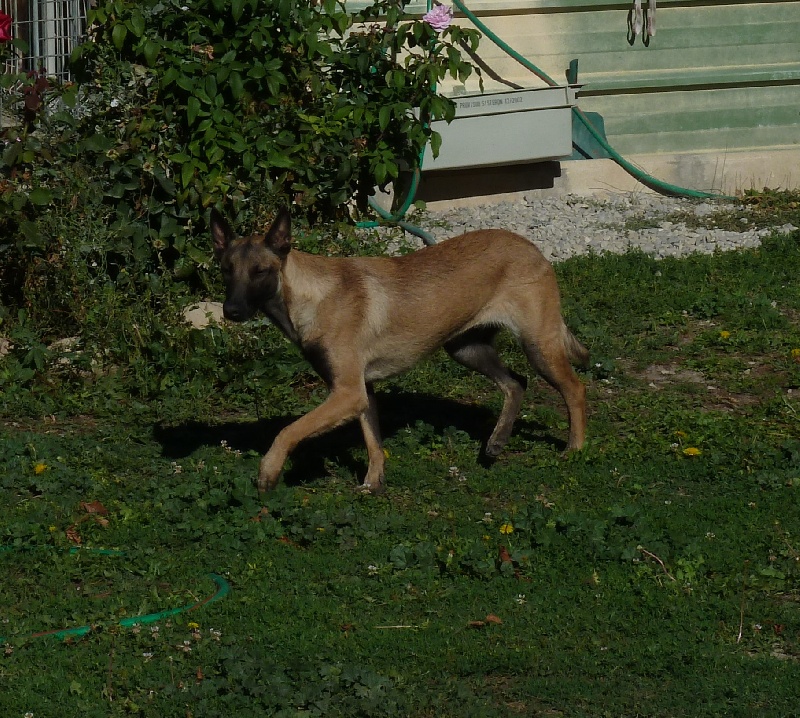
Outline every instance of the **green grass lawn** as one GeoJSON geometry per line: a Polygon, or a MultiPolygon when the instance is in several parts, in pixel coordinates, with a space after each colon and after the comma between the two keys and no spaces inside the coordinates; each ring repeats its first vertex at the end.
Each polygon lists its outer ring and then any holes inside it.
{"type": "MultiPolygon", "coordinates": [[[[800,655],[800,235],[771,239],[760,250],[657,262],[639,254],[578,258],[557,266],[569,324],[592,351],[593,370],[585,374],[590,410],[588,447],[579,455],[562,457],[567,427],[561,400],[540,379],[533,382],[508,450],[491,466],[478,456],[501,402],[491,385],[438,356],[378,390],[386,446],[388,494],[378,498],[355,493],[367,456],[355,426],[307,443],[296,452],[278,490],[261,498],[253,487],[259,457],[279,427],[320,399],[323,388],[302,371],[275,388],[262,376],[260,396],[232,394],[218,377],[187,383],[164,379],[161,394],[132,399],[134,377],[121,373],[94,387],[61,384],[42,417],[22,395],[4,397],[0,452],[0,717],[135,716],[259,716],[797,716],[800,655]],[[210,574],[222,575],[232,588],[222,599],[132,628],[121,620],[201,603],[218,589],[210,574]],[[34,634],[88,624],[87,635],[59,638],[34,634]]],[[[521,372],[526,367],[509,342],[509,361],[521,372]]],[[[290,367],[295,355],[274,339],[290,367]]]]}

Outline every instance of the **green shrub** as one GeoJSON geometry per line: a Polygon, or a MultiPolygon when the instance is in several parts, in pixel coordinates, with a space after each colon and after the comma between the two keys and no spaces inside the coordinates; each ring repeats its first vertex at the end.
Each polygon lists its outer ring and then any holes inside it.
{"type": "Polygon", "coordinates": [[[0,289],[0,303],[8,308],[30,307],[53,282],[70,282],[60,275],[62,258],[93,255],[88,265],[104,268],[113,282],[124,268],[134,289],[148,284],[153,273],[169,272],[180,280],[197,279],[197,269],[209,262],[204,212],[213,203],[230,203],[239,221],[255,225],[279,203],[294,201],[300,212],[314,219],[345,218],[351,198],[362,210],[375,185],[385,185],[413,165],[427,142],[439,145],[426,120],[453,117],[453,102],[437,95],[436,84],[448,74],[464,80],[473,68],[461,59],[458,44],[477,45],[477,33],[452,26],[438,34],[427,22],[402,19],[399,2],[380,0],[353,16],[337,0],[146,0],[104,0],[89,12],[89,39],[73,52],[72,63],[79,83],[61,88],[42,78],[28,78],[26,87],[40,100],[23,124],[3,131],[4,147],[0,161],[0,289]],[[68,235],[57,231],[58,223],[76,225],[68,235]],[[102,223],[100,238],[88,233],[102,223]]]}

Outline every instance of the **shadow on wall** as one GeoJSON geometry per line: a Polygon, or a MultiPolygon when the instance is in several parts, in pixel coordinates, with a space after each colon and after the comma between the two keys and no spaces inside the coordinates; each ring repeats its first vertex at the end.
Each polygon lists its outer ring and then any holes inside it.
{"type": "Polygon", "coordinates": [[[524,164],[423,172],[416,198],[427,202],[510,193],[553,188],[557,178],[561,177],[561,163],[557,161],[549,161],[524,164]]]}

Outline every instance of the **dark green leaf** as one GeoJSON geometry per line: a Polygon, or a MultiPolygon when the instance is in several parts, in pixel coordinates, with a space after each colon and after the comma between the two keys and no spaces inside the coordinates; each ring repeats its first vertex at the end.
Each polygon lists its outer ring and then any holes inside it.
{"type": "Polygon", "coordinates": [[[145,28],[145,21],[140,11],[134,10],[127,24],[128,29],[132,32],[135,37],[139,38],[144,34],[145,28]]]}
{"type": "Polygon", "coordinates": [[[156,42],[148,39],[145,43],[143,48],[143,52],[146,62],[149,66],[153,66],[156,62],[160,51],[160,45],[156,42]]]}
{"type": "Polygon", "coordinates": [[[32,204],[41,206],[50,204],[53,198],[51,190],[39,187],[32,190],[29,195],[29,198],[32,204]]]}
{"type": "Polygon", "coordinates": [[[389,105],[385,105],[380,108],[379,113],[379,127],[381,131],[384,131],[388,126],[391,119],[392,109],[389,105]]]}
{"type": "Polygon", "coordinates": [[[200,101],[195,97],[190,97],[187,102],[187,120],[190,126],[194,124],[196,120],[200,110],[200,101]]]}
{"type": "Polygon", "coordinates": [[[185,162],[181,167],[181,183],[183,187],[188,187],[192,181],[194,177],[195,167],[193,162],[185,162]]]}
{"type": "Polygon", "coordinates": [[[126,27],[120,23],[114,26],[112,33],[112,41],[117,50],[121,50],[124,46],[128,31],[126,27]]]}
{"type": "Polygon", "coordinates": [[[244,90],[242,78],[238,72],[232,72],[229,78],[229,84],[233,97],[237,100],[241,98],[244,90]]]}

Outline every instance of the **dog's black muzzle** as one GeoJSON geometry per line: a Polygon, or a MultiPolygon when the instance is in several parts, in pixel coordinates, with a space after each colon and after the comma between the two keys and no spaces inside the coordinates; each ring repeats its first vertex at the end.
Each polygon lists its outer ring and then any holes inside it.
{"type": "Polygon", "coordinates": [[[223,305],[223,315],[227,320],[235,322],[242,322],[251,318],[254,313],[249,307],[239,302],[229,301],[225,301],[223,305]]]}

